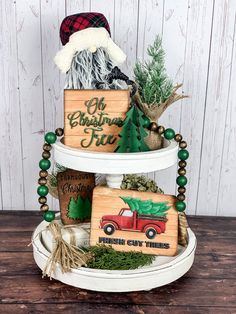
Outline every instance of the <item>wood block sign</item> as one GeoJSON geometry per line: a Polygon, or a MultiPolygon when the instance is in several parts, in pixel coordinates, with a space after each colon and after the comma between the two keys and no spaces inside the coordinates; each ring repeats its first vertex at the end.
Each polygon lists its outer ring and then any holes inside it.
{"type": "Polygon", "coordinates": [[[71,224],[77,224],[83,222],[87,222],[91,220],[92,193],[95,186],[95,178],[94,174],[74,170],[68,169],[65,171],[57,174],[58,189],[58,193],[60,206],[61,219],[62,223],[66,225],[71,224]]]}
{"type": "Polygon", "coordinates": [[[103,244],[112,246],[115,250],[122,251],[139,251],[148,254],[174,256],[177,250],[178,234],[178,214],[174,206],[176,200],[175,196],[152,193],[153,192],[143,192],[127,190],[113,189],[105,187],[96,187],[93,192],[92,215],[90,241],[90,245],[103,244]]]}
{"type": "Polygon", "coordinates": [[[64,144],[68,146],[86,150],[106,152],[114,152],[117,145],[118,136],[121,130],[125,116],[130,104],[130,95],[129,90],[64,90],[64,144]]]}

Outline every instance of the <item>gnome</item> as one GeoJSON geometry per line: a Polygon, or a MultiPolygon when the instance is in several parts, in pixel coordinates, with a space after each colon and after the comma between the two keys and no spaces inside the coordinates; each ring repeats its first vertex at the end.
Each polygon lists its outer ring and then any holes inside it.
{"type": "Polygon", "coordinates": [[[63,73],[66,73],[66,80],[65,89],[122,89],[127,88],[127,84],[120,80],[115,80],[111,79],[111,75],[117,67],[125,61],[126,57],[124,53],[113,41],[110,36],[110,27],[104,15],[100,13],[91,13],[83,13],[67,16],[62,22],[60,29],[60,36],[63,47],[56,55],[54,59],[55,63],[63,73]]]}

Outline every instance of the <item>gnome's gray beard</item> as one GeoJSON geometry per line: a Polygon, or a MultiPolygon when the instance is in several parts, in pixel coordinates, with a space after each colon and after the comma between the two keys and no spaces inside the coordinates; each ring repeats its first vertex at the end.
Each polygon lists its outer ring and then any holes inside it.
{"type": "Polygon", "coordinates": [[[115,65],[111,60],[108,54],[103,48],[99,48],[93,53],[88,50],[84,50],[78,53],[74,56],[72,61],[70,70],[67,72],[66,79],[65,89],[126,89],[127,87],[126,83],[118,80],[114,80],[110,85],[105,77],[111,72],[111,71],[115,65]]]}

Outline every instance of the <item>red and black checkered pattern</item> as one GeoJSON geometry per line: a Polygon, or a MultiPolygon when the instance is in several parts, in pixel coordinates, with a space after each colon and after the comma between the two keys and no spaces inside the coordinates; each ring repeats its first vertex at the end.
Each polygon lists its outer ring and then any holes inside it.
{"type": "Polygon", "coordinates": [[[60,36],[62,44],[64,45],[69,41],[69,37],[74,33],[80,30],[82,30],[91,27],[99,28],[100,27],[104,27],[109,33],[110,35],[110,28],[108,23],[104,15],[100,13],[88,12],[90,13],[82,13],[69,16],[66,17],[62,22],[60,29],[60,36]]]}

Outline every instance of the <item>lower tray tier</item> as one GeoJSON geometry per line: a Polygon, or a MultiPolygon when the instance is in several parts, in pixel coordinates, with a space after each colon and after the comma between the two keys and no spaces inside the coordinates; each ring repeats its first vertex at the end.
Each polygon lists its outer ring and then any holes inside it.
{"type": "MultiPolygon", "coordinates": [[[[157,256],[152,264],[135,270],[129,270],[117,271],[92,269],[82,267],[78,269],[72,269],[72,271],[68,273],[62,273],[58,265],[52,276],[55,279],[72,286],[89,290],[105,292],[126,292],[147,290],[166,285],[176,280],[185,274],[190,269],[193,264],[196,246],[196,237],[189,227],[188,230],[188,245],[186,248],[179,246],[177,255],[173,257],[161,256],[157,256]]],[[[45,222],[41,222],[36,229],[33,235],[33,250],[35,262],[42,271],[44,269],[48,260],[50,253],[44,244],[42,238],[41,233],[47,227],[48,223],[45,222]]]]}

